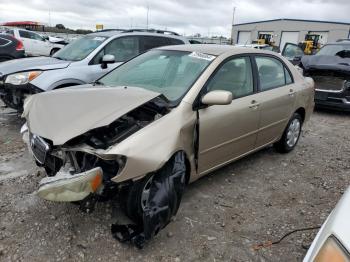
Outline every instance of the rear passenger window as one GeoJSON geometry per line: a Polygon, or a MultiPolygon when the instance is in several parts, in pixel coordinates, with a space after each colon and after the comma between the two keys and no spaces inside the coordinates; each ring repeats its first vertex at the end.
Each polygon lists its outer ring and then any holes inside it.
{"type": "Polygon", "coordinates": [[[218,90],[222,90],[232,92],[234,98],[237,98],[252,94],[254,92],[252,71],[250,59],[247,57],[243,57],[239,58],[234,58],[224,63],[220,68],[214,75],[209,82],[207,86],[208,91],[218,90]]]}
{"type": "Polygon", "coordinates": [[[291,76],[282,63],[278,60],[274,58],[270,57],[256,57],[256,62],[258,69],[259,76],[260,82],[260,87],[261,91],[266,91],[278,87],[283,86],[292,82],[291,76]]]}
{"type": "Polygon", "coordinates": [[[168,38],[169,44],[170,45],[180,45],[185,43],[181,40],[180,39],[168,38]]]}
{"type": "Polygon", "coordinates": [[[161,47],[161,46],[174,45],[184,44],[184,42],[178,39],[171,38],[167,37],[147,36],[144,36],[142,42],[143,42],[142,47],[142,52],[144,52],[154,48],[161,47]]]}
{"type": "MultiPolygon", "coordinates": [[[[139,44],[139,38],[134,36],[130,36],[130,37],[126,36],[128,37],[123,37],[113,40],[105,46],[103,54],[107,54],[114,55],[116,63],[117,62],[123,62],[128,60],[136,56],[140,53],[139,44]]],[[[98,54],[101,56],[97,59],[101,59],[103,55],[98,54]]]]}

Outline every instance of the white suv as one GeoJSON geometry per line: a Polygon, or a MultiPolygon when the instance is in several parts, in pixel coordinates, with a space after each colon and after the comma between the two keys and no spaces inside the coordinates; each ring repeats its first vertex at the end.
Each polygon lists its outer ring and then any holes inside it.
{"type": "Polygon", "coordinates": [[[55,43],[49,41],[48,37],[41,36],[40,34],[30,31],[24,29],[14,28],[8,28],[5,32],[12,35],[17,39],[21,40],[24,46],[26,55],[29,56],[48,56],[52,55],[59,50],[64,47],[64,45],[55,43]]]}

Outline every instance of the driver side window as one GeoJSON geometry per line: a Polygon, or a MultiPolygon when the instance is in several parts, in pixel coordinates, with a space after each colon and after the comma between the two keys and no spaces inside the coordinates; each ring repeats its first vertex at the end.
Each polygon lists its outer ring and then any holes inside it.
{"type": "Polygon", "coordinates": [[[97,64],[101,63],[102,57],[107,54],[112,55],[114,55],[116,63],[117,62],[124,62],[136,56],[140,53],[139,48],[139,38],[134,36],[129,36],[131,37],[126,36],[128,37],[121,37],[113,40],[106,45],[94,58],[92,62],[92,64],[97,64]]]}
{"type": "Polygon", "coordinates": [[[209,82],[207,86],[207,91],[222,90],[232,92],[234,98],[237,98],[253,94],[254,90],[252,68],[249,56],[231,59],[224,63],[220,68],[214,75],[209,82]]]}

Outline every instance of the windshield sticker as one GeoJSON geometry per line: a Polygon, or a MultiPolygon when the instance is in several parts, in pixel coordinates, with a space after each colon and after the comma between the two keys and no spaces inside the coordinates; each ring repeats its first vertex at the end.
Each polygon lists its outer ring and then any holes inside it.
{"type": "Polygon", "coordinates": [[[95,41],[103,41],[106,39],[103,37],[96,37],[92,39],[95,41]]]}
{"type": "Polygon", "coordinates": [[[212,55],[208,55],[203,53],[197,52],[192,52],[192,53],[188,55],[193,58],[201,59],[205,60],[210,61],[214,60],[216,57],[212,55]]]}

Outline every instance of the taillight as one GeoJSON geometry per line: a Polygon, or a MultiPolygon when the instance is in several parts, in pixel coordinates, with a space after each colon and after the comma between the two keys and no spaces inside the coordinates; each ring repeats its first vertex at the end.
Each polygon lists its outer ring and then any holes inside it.
{"type": "Polygon", "coordinates": [[[20,51],[24,50],[24,46],[22,42],[23,41],[21,41],[17,39],[17,43],[16,48],[17,51],[20,51]]]}

